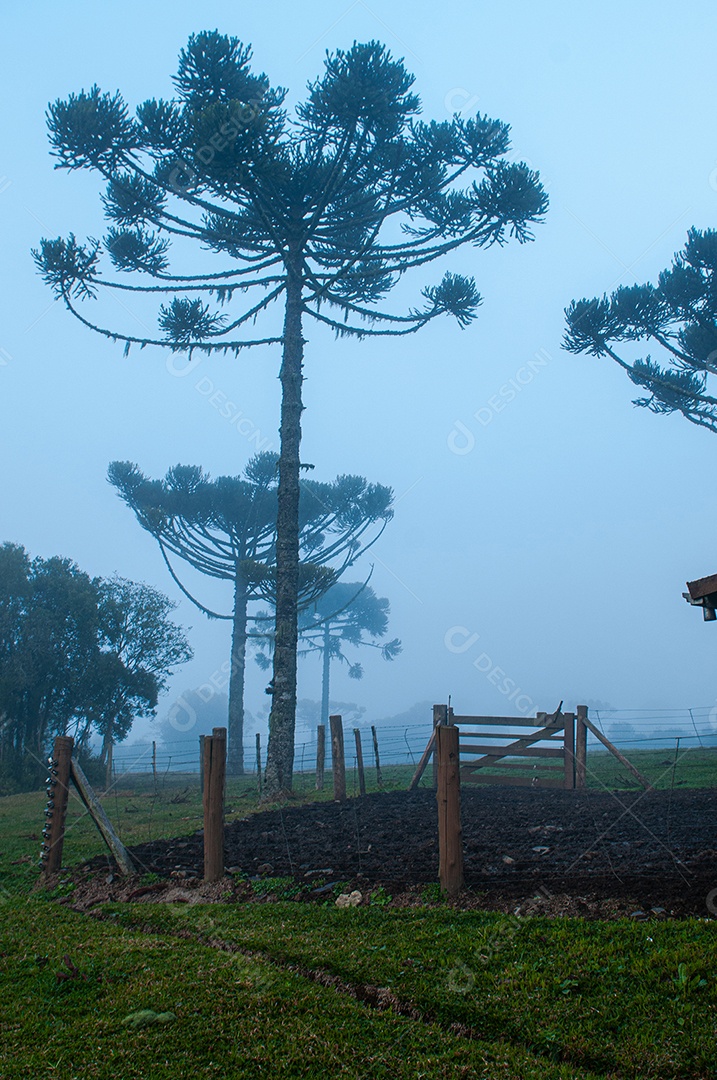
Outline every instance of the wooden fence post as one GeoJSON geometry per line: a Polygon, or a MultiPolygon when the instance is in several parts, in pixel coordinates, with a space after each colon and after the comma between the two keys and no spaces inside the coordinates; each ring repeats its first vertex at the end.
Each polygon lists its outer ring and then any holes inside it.
{"type": "Polygon", "coordinates": [[[132,875],[135,871],[135,867],[127,850],[120,840],[79,764],[76,760],[71,759],[71,778],[83,802],[114,858],[120,872],[124,875],[132,875]]]}
{"type": "Polygon", "coordinates": [[[599,729],[586,717],[583,721],[586,727],[632,774],[642,785],[647,790],[652,790],[651,782],[640,773],[637,769],[599,729]]]}
{"type": "Polygon", "coordinates": [[[361,738],[361,733],[359,728],[354,728],[354,736],[356,748],[357,767],[358,771],[359,788],[359,792],[362,797],[366,794],[366,788],[361,738]]]}
{"type": "Polygon", "coordinates": [[[261,737],[259,731],[256,734],[256,757],[257,779],[258,793],[261,798],[262,792],[262,772],[261,749],[261,737]]]}
{"type": "Polygon", "coordinates": [[[346,800],[346,785],[343,728],[341,715],[333,715],[329,717],[331,734],[332,765],[334,796],[334,801],[342,802],[346,800]]]}
{"type": "MultiPolygon", "coordinates": [[[[434,731],[439,724],[447,725],[448,721],[448,709],[447,705],[433,705],[433,727],[434,731]]],[[[437,745],[434,738],[432,758],[433,768],[433,787],[437,790],[438,776],[438,762],[437,745]]]]}
{"type": "Polygon", "coordinates": [[[586,784],[586,777],[587,767],[586,763],[587,751],[587,729],[585,721],[588,715],[588,707],[583,705],[577,705],[577,714],[575,738],[576,770],[576,788],[583,789],[586,784]]]}
{"type": "Polygon", "coordinates": [[[435,728],[438,766],[438,785],[437,790],[439,845],[439,874],[441,889],[448,896],[455,896],[464,885],[462,835],[460,811],[460,782],[459,731],[456,726],[440,724],[435,728]]]}
{"type": "Polygon", "coordinates": [[[42,850],[45,874],[49,875],[58,872],[61,868],[71,769],[71,759],[74,742],[73,738],[68,736],[57,736],[54,741],[52,755],[49,764],[48,802],[46,812],[45,838],[42,850]]]}
{"type": "Polygon", "coordinates": [[[379,754],[379,748],[376,728],[373,724],[371,727],[377,779],[377,788],[382,789],[383,785],[379,754]]]}
{"type": "Polygon", "coordinates": [[[206,736],[202,734],[199,737],[199,765],[200,787],[200,794],[203,798],[205,787],[204,777],[205,763],[205,740],[206,736]]]}
{"type": "Polygon", "coordinates": [[[575,788],[575,714],[571,713],[563,713],[564,733],[564,787],[571,790],[575,788]]]}
{"type": "Polygon", "coordinates": [[[324,724],[319,724],[317,728],[317,746],[316,773],[315,790],[322,791],[324,787],[325,753],[325,746],[326,728],[324,724]]]}
{"type": "Polygon", "coordinates": [[[204,880],[209,882],[220,880],[224,875],[224,794],[226,770],[226,728],[214,728],[212,736],[205,737],[204,748],[205,781],[204,798],[204,880]]]}
{"type": "Polygon", "coordinates": [[[419,783],[422,777],[429,759],[435,755],[436,727],[434,727],[429,738],[429,740],[407,789],[409,792],[415,790],[419,783]]]}

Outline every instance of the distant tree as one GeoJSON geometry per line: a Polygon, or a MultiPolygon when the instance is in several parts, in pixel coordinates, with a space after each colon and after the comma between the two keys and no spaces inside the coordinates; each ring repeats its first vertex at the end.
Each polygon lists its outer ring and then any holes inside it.
{"type": "MultiPolygon", "coordinates": [[[[122,499],[133,510],[141,526],[157,540],[171,576],[183,592],[205,615],[232,621],[232,639],[229,669],[228,769],[239,776],[244,770],[243,728],[246,645],[252,616],[248,611],[252,600],[274,600],[276,584],[277,455],[267,452],[253,456],[241,476],[212,478],[197,466],[178,466],[169,470],[164,480],[148,480],[132,462],[113,462],[109,467],[109,479],[122,499]],[[170,555],[176,555],[204,575],[233,582],[233,611],[223,614],[207,607],[184,584],[172,566],[170,555]]],[[[299,514],[299,538],[301,558],[298,602],[301,607],[312,602],[328,588],[340,573],[373,544],[393,515],[391,489],[356,476],[340,476],[328,483],[302,478],[299,514]]]]}
{"type": "MultiPolygon", "coordinates": [[[[355,648],[368,647],[379,649],[384,660],[393,660],[401,651],[402,646],[398,638],[382,643],[375,639],[383,638],[387,631],[390,608],[388,599],[378,597],[368,584],[338,582],[299,614],[299,656],[317,652],[322,657],[322,694],[320,722],[327,725],[329,719],[330,675],[331,660],[337,660],[347,665],[349,678],[363,679],[363,667],[359,662],[351,661],[345,651],[347,646],[355,648]]],[[[264,670],[270,666],[272,637],[270,632],[257,651],[256,660],[264,670]]],[[[272,617],[266,612],[258,621],[268,628],[272,617]]]]}
{"type": "Polygon", "coordinates": [[[95,170],[108,184],[103,206],[111,225],[103,241],[43,240],[35,259],[45,280],[82,323],[113,340],[185,351],[236,353],[246,347],[278,344],[282,350],[274,689],[267,766],[268,791],[291,789],[296,693],[301,415],[305,324],[310,318],[344,336],[406,335],[446,313],[466,327],[481,301],[473,280],[452,273],[422,290],[424,305],[399,316],[376,307],[408,269],[422,267],[467,243],[479,249],[514,237],[521,242],[531,239],[530,226],[542,218],[548,202],[536,174],[522,164],[507,163],[509,126],[486,117],[426,123],[417,120],[421,101],[411,90],[414,79],[379,43],[357,44],[328,56],[323,77],[313,82],[291,121],[282,107],[286,93],[250,70],[251,51],[235,38],[207,31],[193,36],[180,54],[175,99],[145,101],[132,119],[120,94],[103,93],[96,87],[50,105],[48,123],[52,148],[60,168],[95,170]],[[101,291],[139,292],[160,301],[157,336],[126,333],[89,314],[82,302],[94,300],[101,291]],[[223,257],[213,272],[179,275],[169,272],[170,241],[181,237],[223,257]],[[279,335],[272,326],[252,338],[242,332],[278,300],[284,305],[284,327],[279,335]],[[143,275],[151,283],[119,281],[99,269],[103,248],[117,272],[143,275]]]}
{"type": "Polygon", "coordinates": [[[176,605],[160,592],[145,584],[115,577],[99,584],[99,608],[102,654],[102,666],[97,672],[96,715],[95,726],[102,739],[102,759],[105,765],[107,787],[111,781],[113,746],[127,736],[136,719],[154,715],[160,693],[166,689],[168,678],[194,655],[183,630],[168,618],[176,605]]]}
{"type": "Polygon", "coordinates": [[[567,327],[565,346],[568,351],[610,357],[624,369],[634,384],[648,391],[648,395],[634,400],[633,404],[659,414],[680,413],[693,424],[717,433],[717,398],[708,392],[709,378],[717,374],[717,231],[691,229],[685,248],[676,254],[671,268],[660,273],[657,285],[623,286],[601,299],[573,301],[566,311],[567,327]],[[638,342],[653,343],[659,347],[663,360],[657,363],[648,355],[633,359],[624,353],[638,342]]]}
{"type": "MultiPolygon", "coordinates": [[[[226,726],[228,711],[228,696],[209,683],[198,687],[186,689],[172,702],[166,712],[158,719],[158,731],[161,741],[168,747],[191,738],[195,743],[199,735],[211,735],[214,727],[226,726]]],[[[250,718],[251,714],[245,713],[245,719],[250,718]]]]}
{"type": "Polygon", "coordinates": [[[0,713],[3,717],[2,732],[3,770],[26,782],[37,779],[43,769],[47,744],[54,735],[67,733],[87,704],[98,654],[99,621],[96,585],[68,558],[31,559],[21,546],[7,543],[0,548],[0,713]]]}
{"type": "Polygon", "coordinates": [[[154,589],[117,578],[110,581],[91,579],[67,558],[30,559],[22,547],[8,543],[0,547],[0,761],[3,773],[21,782],[36,780],[45,768],[44,758],[54,735],[73,734],[80,749],[86,748],[93,734],[100,734],[111,765],[111,744],[126,736],[134,718],[153,712],[158,692],[164,688],[167,674],[192,655],[181,630],[165,618],[174,605],[154,589]]]}
{"type": "MultiPolygon", "coordinates": [[[[313,731],[321,721],[321,715],[322,703],[317,700],[301,698],[297,702],[297,726],[313,731]]],[[[358,724],[366,714],[366,707],[356,703],[332,699],[330,705],[336,713],[340,713],[347,724],[358,724]]]]}

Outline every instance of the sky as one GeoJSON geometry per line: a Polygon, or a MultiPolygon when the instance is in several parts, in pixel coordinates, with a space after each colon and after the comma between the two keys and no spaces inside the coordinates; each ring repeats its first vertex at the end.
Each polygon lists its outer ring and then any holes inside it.
{"type": "MultiPolygon", "coordinates": [[[[239,473],[258,446],[278,448],[278,349],[203,360],[188,370],[156,348],[129,353],[83,328],[53,298],[36,273],[29,251],[44,237],[101,235],[100,183],[93,175],[54,170],[43,119],[48,102],[85,88],[119,89],[132,108],[149,97],[170,96],[177,55],[191,33],[214,28],[253,45],[255,67],[288,89],[292,105],[322,70],[326,50],[378,38],[414,73],[425,120],[482,112],[512,125],[512,158],[541,171],[551,207],[532,244],[457,253],[403,281],[391,302],[407,308],[448,269],[473,275],[484,300],[477,321],[463,331],[447,319],[398,341],[339,341],[312,326],[307,330],[303,460],[314,463],[317,480],[354,472],[395,489],[395,518],[354,576],[363,580],[373,564],[372,587],[392,604],[389,636],[401,638],[404,652],[392,664],[364,649],[362,683],[334,671],[331,697],[364,705],[367,719],[387,718],[420,701],[452,702],[458,713],[510,715],[584,704],[649,713],[717,705],[716,630],[681,599],[686,580],[717,572],[717,505],[710,482],[717,439],[679,417],[660,418],[630,404],[636,390],[613,363],[563,351],[564,309],[571,300],[654,279],[683,245],[689,227],[713,228],[717,221],[717,111],[713,82],[717,7],[701,0],[677,8],[664,0],[589,3],[379,2],[243,5],[225,2],[36,2],[3,11],[5,54],[0,76],[5,131],[0,156],[0,216],[4,249],[0,328],[0,424],[7,462],[0,476],[0,539],[23,544],[32,555],[70,557],[91,574],[143,580],[177,600],[176,619],[189,629],[196,658],[175,676],[159,710],[164,712],[184,689],[220,682],[229,651],[229,624],[208,621],[182,597],[165,570],[158,550],[105,480],[111,459],[132,460],[154,477],[176,464],[200,464],[213,475],[239,473]],[[236,403],[246,420],[240,432],[211,401],[217,390],[236,403]]],[[[266,710],[266,675],[250,663],[246,705],[254,711],[266,710]]],[[[299,696],[320,698],[319,664],[301,663],[299,696]]],[[[115,325],[142,330],[144,312],[131,304],[114,310],[115,325]]],[[[193,580],[207,602],[230,604],[228,590],[193,580]]]]}

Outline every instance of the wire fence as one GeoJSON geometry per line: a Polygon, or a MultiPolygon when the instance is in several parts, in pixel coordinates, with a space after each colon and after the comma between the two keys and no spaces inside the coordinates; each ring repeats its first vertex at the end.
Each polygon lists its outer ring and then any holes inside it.
{"type": "MultiPolygon", "coordinates": [[[[653,750],[675,751],[682,757],[687,750],[717,748],[717,705],[679,709],[648,710],[590,709],[589,715],[602,732],[621,750],[635,752],[653,750]]],[[[170,742],[150,741],[119,745],[114,751],[114,766],[117,776],[126,773],[198,773],[200,766],[199,735],[186,735],[170,742]]],[[[433,729],[430,715],[425,723],[376,725],[381,765],[417,765],[433,729]]],[[[298,730],[295,746],[294,770],[298,773],[314,772],[316,763],[317,745],[316,730],[298,730]]],[[[256,773],[255,743],[257,731],[245,732],[245,773],[256,773]]],[[[358,726],[362,738],[364,758],[369,762],[372,754],[372,734],[370,725],[363,721],[358,726]]],[[[347,766],[351,758],[354,744],[350,736],[350,724],[345,722],[347,766]]],[[[589,746],[594,752],[603,750],[595,738],[589,734],[589,746]]],[[[267,730],[259,731],[264,756],[266,751],[267,730]]],[[[690,768],[686,758],[682,767],[690,768]]]]}

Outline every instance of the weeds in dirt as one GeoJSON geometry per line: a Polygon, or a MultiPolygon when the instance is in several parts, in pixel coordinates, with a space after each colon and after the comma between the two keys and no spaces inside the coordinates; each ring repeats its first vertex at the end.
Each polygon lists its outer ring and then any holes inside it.
{"type": "Polygon", "coordinates": [[[370,893],[370,902],[372,906],[387,907],[392,901],[393,897],[385,889],[382,885],[380,885],[370,893]]]}
{"type": "Polygon", "coordinates": [[[302,885],[296,882],[292,876],[263,878],[249,882],[254,893],[259,896],[271,896],[276,899],[293,900],[302,893],[302,885]]]}

